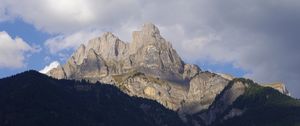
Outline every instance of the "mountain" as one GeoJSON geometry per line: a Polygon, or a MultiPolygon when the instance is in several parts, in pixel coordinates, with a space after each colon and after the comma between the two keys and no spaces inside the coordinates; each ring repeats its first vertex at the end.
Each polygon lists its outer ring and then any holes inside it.
{"type": "MultiPolygon", "coordinates": [[[[101,36],[90,40],[87,45],[82,45],[74,52],[65,65],[50,70],[47,74],[48,75],[58,79],[81,80],[85,80],[94,83],[100,82],[110,84],[118,88],[123,92],[131,96],[144,98],[157,101],[165,107],[177,112],[181,119],[186,123],[196,125],[212,125],[219,124],[228,120],[246,116],[252,106],[242,109],[234,107],[247,93],[253,87],[259,87],[263,90],[272,90],[272,94],[282,92],[274,98],[283,96],[288,98],[283,100],[291,99],[296,100],[287,96],[288,92],[285,88],[283,84],[278,86],[270,85],[263,87],[250,80],[238,79],[230,75],[203,71],[196,65],[185,63],[179,56],[176,51],[169,42],[162,37],[158,28],[154,24],[148,23],[143,25],[140,31],[136,31],[132,33],[132,41],[128,43],[121,40],[110,32],[105,33],[101,36]]],[[[250,98],[246,97],[243,102],[253,100],[250,98]]],[[[263,106],[265,102],[263,102],[259,105],[263,106]]]]}
{"type": "Polygon", "coordinates": [[[0,79],[0,125],[3,126],[121,126],[125,125],[136,126],[144,125],[147,126],[189,126],[196,125],[204,126],[208,125],[213,126],[273,126],[296,126],[300,124],[300,102],[269,87],[263,87],[250,80],[241,78],[233,79],[217,97],[208,109],[200,112],[188,115],[185,122],[180,119],[176,112],[168,109],[154,101],[136,97],[129,96],[121,91],[115,86],[101,83],[90,83],[86,81],[67,80],[63,79],[59,80],[52,78],[35,71],[29,71],[6,78],[0,79]]]}
{"type": "Polygon", "coordinates": [[[100,37],[90,40],[87,45],[81,45],[74,53],[64,66],[53,69],[46,74],[58,79],[71,79],[80,80],[84,79],[93,82],[100,82],[112,84],[118,87],[124,92],[132,96],[136,96],[156,100],[164,106],[173,110],[179,110],[183,113],[195,113],[207,108],[213,101],[216,96],[222,91],[229,81],[217,74],[202,71],[198,66],[190,64],[185,64],[174,49],[173,49],[171,44],[162,37],[157,27],[151,23],[147,23],[142,27],[141,31],[136,31],[132,33],[132,42],[128,43],[122,41],[111,33],[105,33],[100,37]]]}
{"type": "Polygon", "coordinates": [[[242,110],[242,115],[222,121],[215,122],[214,125],[219,126],[241,126],[239,125],[248,126],[254,126],[252,125],[259,126],[300,126],[300,101],[292,98],[277,91],[270,88],[264,88],[256,84],[248,88],[244,94],[240,97],[228,108],[232,111],[237,110],[242,110]]]}
{"type": "Polygon", "coordinates": [[[126,125],[133,126],[162,126],[166,125],[173,126],[183,126],[185,125],[180,119],[175,112],[165,108],[157,102],[140,98],[128,96],[114,86],[99,83],[91,84],[86,81],[64,80],[58,80],[39,73],[35,71],[28,71],[8,78],[0,79],[0,125],[3,126],[122,126],[126,125]]]}
{"type": "Polygon", "coordinates": [[[213,126],[261,126],[298,126],[300,123],[300,101],[280,92],[273,88],[262,86],[256,83],[251,80],[242,78],[236,78],[229,82],[228,86],[218,95],[212,105],[207,110],[191,115],[189,119],[198,121],[194,124],[208,125],[213,126]]]}

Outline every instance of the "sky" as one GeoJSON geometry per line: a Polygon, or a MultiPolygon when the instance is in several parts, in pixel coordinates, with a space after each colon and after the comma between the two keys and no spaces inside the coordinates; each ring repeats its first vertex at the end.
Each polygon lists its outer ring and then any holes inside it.
{"type": "Polygon", "coordinates": [[[285,83],[288,89],[294,97],[300,98],[300,12],[300,0],[203,0],[95,0],[0,0],[0,77],[6,77],[29,69],[40,70],[52,63],[59,63],[64,64],[67,59],[80,44],[85,43],[91,38],[99,36],[104,32],[112,32],[122,40],[129,42],[131,41],[131,32],[138,29],[145,23],[154,23],[160,30],[163,37],[170,41],[179,54],[185,62],[199,65],[201,69],[221,73],[227,73],[239,77],[244,77],[252,79],[259,83],[263,83],[280,82],[285,83]]]}

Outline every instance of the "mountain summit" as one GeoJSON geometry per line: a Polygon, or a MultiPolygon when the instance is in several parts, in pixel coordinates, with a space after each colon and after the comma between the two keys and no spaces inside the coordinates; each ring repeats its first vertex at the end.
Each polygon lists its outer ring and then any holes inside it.
{"type": "Polygon", "coordinates": [[[71,57],[68,61],[64,67],[53,70],[48,74],[60,79],[62,78],[77,79],[88,79],[92,81],[100,81],[108,83],[115,83],[111,75],[116,75],[125,74],[131,72],[135,70],[143,73],[148,74],[155,76],[163,76],[164,80],[166,78],[173,79],[175,78],[181,80],[180,74],[182,73],[184,68],[183,63],[181,59],[176,52],[172,47],[170,43],[160,36],[160,32],[156,26],[150,23],[144,25],[141,31],[136,31],[132,33],[133,38],[131,43],[126,43],[122,41],[116,36],[109,32],[105,33],[100,37],[92,39],[88,42],[87,46],[81,45],[71,57]]]}
{"type": "Polygon", "coordinates": [[[197,112],[208,107],[213,101],[216,95],[220,93],[228,83],[228,80],[216,74],[206,72],[202,72],[198,66],[190,64],[185,64],[174,49],[172,47],[171,43],[167,41],[161,36],[158,28],[154,24],[148,23],[143,25],[140,31],[134,31],[132,34],[132,42],[128,43],[122,41],[110,32],[104,33],[101,37],[90,40],[87,45],[81,45],[75,52],[63,67],[54,68],[54,69],[47,73],[51,76],[60,79],[74,79],[79,80],[83,79],[95,82],[109,83],[117,86],[130,95],[142,97],[156,100],[168,108],[175,110],[188,106],[196,109],[192,111],[197,112]]]}
{"type": "Polygon", "coordinates": [[[244,110],[232,110],[233,112],[226,116],[225,112],[231,111],[230,107],[238,97],[244,94],[246,90],[253,82],[245,81],[237,81],[232,77],[228,78],[223,75],[209,72],[203,71],[196,65],[184,63],[177,53],[172,47],[171,43],[167,41],[161,36],[158,28],[150,22],[143,25],[140,31],[134,31],[132,34],[132,42],[128,43],[124,42],[110,32],[105,33],[100,37],[90,40],[87,45],[81,45],[68,60],[65,65],[53,69],[46,74],[58,79],[64,79],[87,80],[94,83],[98,82],[110,84],[114,85],[124,92],[131,96],[137,96],[157,101],[166,107],[175,111],[178,111],[183,120],[188,121],[190,116],[185,115],[197,115],[198,120],[197,124],[204,124],[208,125],[218,119],[220,114],[227,118],[231,118],[242,113],[244,110]],[[220,108],[211,107],[216,105],[220,108]],[[222,105],[221,107],[217,105],[222,105]],[[207,109],[208,111],[204,113],[207,109]]]}

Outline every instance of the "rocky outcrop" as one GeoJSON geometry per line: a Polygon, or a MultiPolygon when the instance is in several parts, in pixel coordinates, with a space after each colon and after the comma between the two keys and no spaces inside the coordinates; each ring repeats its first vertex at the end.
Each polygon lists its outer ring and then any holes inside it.
{"type": "Polygon", "coordinates": [[[209,125],[211,124],[218,119],[221,120],[225,119],[224,120],[237,116],[241,115],[243,112],[243,110],[240,110],[236,108],[230,108],[230,107],[236,99],[244,93],[249,84],[238,80],[233,80],[235,81],[230,81],[230,82],[222,92],[215,100],[214,102],[206,112],[200,114],[195,116],[199,116],[205,124],[205,125],[209,125]],[[228,112],[226,115],[225,112],[228,111],[228,112]]]}
{"type": "Polygon", "coordinates": [[[224,78],[228,80],[233,80],[234,78],[232,75],[228,74],[220,73],[216,73],[219,75],[224,78]]]}
{"type": "Polygon", "coordinates": [[[181,112],[185,113],[192,114],[196,113],[202,110],[208,109],[208,108],[212,103],[215,99],[216,96],[227,86],[228,82],[229,81],[216,74],[208,72],[202,72],[198,74],[190,81],[189,93],[188,91],[187,98],[183,107],[182,108],[181,112]]]}
{"type": "Polygon", "coordinates": [[[262,84],[262,86],[269,87],[274,89],[282,93],[283,94],[290,96],[290,93],[289,92],[283,83],[271,83],[269,84],[262,84]]]}
{"type": "Polygon", "coordinates": [[[55,75],[53,77],[60,79],[62,79],[66,77],[65,72],[61,66],[59,66],[59,67],[51,69],[47,74],[50,75],[55,75]]]}
{"type": "Polygon", "coordinates": [[[184,79],[189,80],[196,76],[199,72],[200,71],[201,71],[199,67],[195,65],[189,64],[185,64],[184,66],[184,70],[183,77],[184,79]]]}
{"type": "Polygon", "coordinates": [[[168,108],[175,110],[176,110],[181,107],[181,103],[185,98],[187,94],[187,90],[186,86],[178,84],[173,83],[169,81],[163,80],[159,78],[157,78],[140,73],[132,73],[134,74],[128,76],[128,74],[122,75],[118,75],[113,77],[114,79],[119,81],[118,86],[120,89],[129,94],[135,96],[137,96],[155,100],[162,104],[168,108]]]}

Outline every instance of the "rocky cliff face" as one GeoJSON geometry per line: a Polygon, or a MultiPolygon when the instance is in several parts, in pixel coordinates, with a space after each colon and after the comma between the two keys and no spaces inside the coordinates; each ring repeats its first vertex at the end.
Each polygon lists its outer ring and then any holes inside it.
{"type": "MultiPolygon", "coordinates": [[[[155,100],[168,108],[179,112],[180,115],[189,115],[198,113],[209,108],[218,96],[225,88],[234,77],[222,74],[216,74],[202,71],[198,66],[190,64],[185,64],[173,48],[171,44],[162,37],[158,29],[155,25],[149,23],[144,25],[140,31],[133,32],[132,37],[132,42],[128,43],[122,41],[110,32],[105,33],[100,37],[90,40],[87,45],[81,45],[69,59],[64,66],[55,68],[48,72],[47,74],[55,78],[62,79],[74,79],[79,80],[84,79],[93,82],[99,82],[111,84],[116,86],[126,93],[132,96],[136,96],[155,100]]],[[[236,83],[224,92],[227,95],[222,95],[224,100],[221,105],[230,105],[243,91],[244,84],[236,83]]],[[[212,109],[200,117],[212,121],[204,122],[209,125],[215,118],[214,113],[220,113],[225,110],[212,107],[212,109]]]]}
{"type": "Polygon", "coordinates": [[[137,96],[155,100],[167,107],[173,110],[181,109],[185,112],[192,113],[200,111],[207,108],[212,103],[214,99],[223,89],[227,85],[228,80],[216,74],[206,72],[202,72],[198,66],[190,64],[185,64],[174,49],[173,49],[171,44],[162,37],[159,30],[155,25],[149,23],[144,25],[140,31],[133,32],[132,37],[133,37],[132,42],[128,43],[122,41],[117,37],[111,33],[104,33],[101,37],[90,40],[87,45],[81,45],[71,57],[64,66],[56,68],[46,74],[59,79],[74,79],[78,80],[85,79],[94,82],[98,81],[115,85],[128,94],[133,96],[137,96]]]}
{"type": "Polygon", "coordinates": [[[210,125],[217,120],[226,120],[233,117],[241,115],[243,112],[244,111],[237,108],[230,108],[230,107],[236,99],[244,93],[246,89],[249,85],[249,83],[236,80],[238,81],[230,81],[230,83],[228,85],[216,99],[209,109],[203,113],[197,115],[195,116],[199,116],[205,125],[210,125]]]}
{"type": "Polygon", "coordinates": [[[290,93],[289,92],[283,83],[272,83],[268,84],[264,84],[261,86],[269,87],[277,90],[282,93],[286,95],[289,95],[290,97],[290,93]]]}

